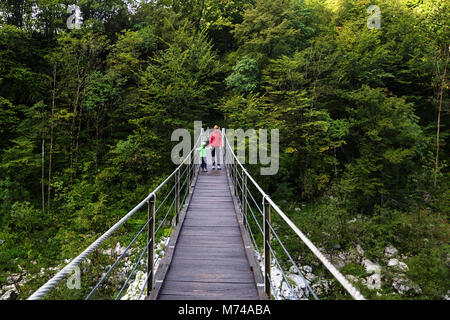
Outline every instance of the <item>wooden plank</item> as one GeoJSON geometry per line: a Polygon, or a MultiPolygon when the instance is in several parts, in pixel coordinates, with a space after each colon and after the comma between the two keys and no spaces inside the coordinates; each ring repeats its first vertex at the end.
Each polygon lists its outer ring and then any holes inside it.
{"type": "MultiPolygon", "coordinates": [[[[187,300],[185,301],[194,300],[234,300],[235,295],[234,294],[219,296],[211,296],[207,295],[203,296],[199,295],[173,295],[161,294],[158,299],[161,300],[187,300]]],[[[247,298],[243,298],[239,300],[255,300],[252,298],[247,298]]]]}
{"type": "Polygon", "coordinates": [[[212,260],[190,260],[186,259],[176,264],[171,266],[170,270],[179,274],[188,273],[198,275],[202,275],[198,277],[202,279],[207,274],[213,277],[217,277],[217,276],[236,279],[242,278],[243,279],[251,279],[252,277],[250,268],[247,266],[243,266],[242,264],[246,260],[239,259],[230,260],[230,262],[235,262],[225,265],[220,262],[212,260]],[[184,262],[189,261],[193,263],[184,262]],[[192,261],[198,261],[196,263],[192,261]]]}
{"type": "Polygon", "coordinates": [[[234,227],[238,226],[238,223],[236,222],[218,221],[214,221],[212,220],[207,223],[203,221],[200,220],[186,219],[185,224],[187,226],[193,227],[198,226],[204,226],[212,227],[216,226],[229,227],[234,227]]]}
{"type": "Polygon", "coordinates": [[[239,235],[228,236],[226,237],[219,235],[212,234],[208,235],[204,235],[192,234],[188,235],[183,232],[180,236],[180,242],[188,244],[191,243],[199,241],[215,242],[228,243],[235,244],[240,247],[242,247],[242,243],[241,236],[239,235]]]}
{"type": "MultiPolygon", "coordinates": [[[[194,247],[190,247],[179,243],[176,248],[174,255],[174,259],[179,257],[182,258],[203,259],[207,258],[212,259],[220,258],[225,259],[237,258],[246,259],[246,257],[243,251],[235,247],[223,248],[203,248],[199,249],[194,247]]],[[[172,263],[176,263],[176,261],[172,261],[172,263]]]]}
{"type": "Polygon", "coordinates": [[[218,271],[215,269],[211,269],[205,268],[201,270],[197,269],[187,269],[183,267],[179,268],[172,265],[170,269],[166,278],[166,281],[175,280],[179,281],[214,282],[237,283],[247,283],[254,284],[254,279],[252,273],[249,271],[235,271],[231,272],[224,269],[218,271]]]}
{"type": "Polygon", "coordinates": [[[231,296],[233,300],[246,298],[251,299],[257,299],[254,286],[244,283],[224,283],[216,282],[212,283],[206,282],[180,281],[167,281],[161,293],[167,295],[190,296],[202,296],[216,299],[220,297],[227,297],[231,296]]]}
{"type": "Polygon", "coordinates": [[[222,259],[223,260],[205,259],[199,260],[188,258],[183,259],[179,258],[177,260],[177,267],[183,266],[187,268],[202,268],[206,267],[210,268],[213,267],[218,269],[216,270],[220,270],[224,268],[232,270],[247,271],[251,271],[247,262],[245,259],[226,259],[228,260],[222,259]]]}
{"type": "Polygon", "coordinates": [[[233,237],[226,237],[228,238],[220,237],[220,238],[200,236],[201,237],[185,236],[180,236],[180,242],[186,243],[186,246],[202,246],[213,247],[211,246],[218,247],[234,247],[242,245],[241,236],[233,237]]]}
{"type": "Polygon", "coordinates": [[[234,210],[234,209],[231,203],[229,204],[225,204],[227,203],[221,204],[209,205],[206,203],[202,204],[194,204],[190,205],[189,210],[190,212],[195,211],[197,211],[192,215],[196,214],[200,214],[203,212],[209,212],[216,211],[225,213],[225,214],[229,212],[229,210],[234,210]]]}
{"type": "Polygon", "coordinates": [[[234,216],[229,213],[230,210],[234,210],[233,205],[233,203],[228,201],[219,201],[203,200],[199,200],[201,201],[196,201],[189,205],[189,211],[193,213],[191,215],[200,214],[206,210],[213,211],[211,210],[224,211],[227,215],[232,216],[234,216]]]}
{"type": "Polygon", "coordinates": [[[221,191],[225,193],[229,193],[229,188],[227,188],[227,185],[225,181],[224,184],[218,185],[212,185],[200,184],[196,185],[196,187],[194,191],[198,193],[205,191],[221,191]]]}
{"type": "Polygon", "coordinates": [[[212,204],[225,202],[232,203],[232,201],[229,197],[225,197],[223,196],[211,198],[207,198],[196,196],[192,198],[192,202],[193,204],[198,203],[212,203],[212,204]]]}
{"type": "Polygon", "coordinates": [[[218,226],[210,227],[200,226],[196,227],[184,226],[183,231],[183,235],[197,235],[201,236],[202,235],[206,236],[213,235],[225,237],[228,236],[240,236],[240,232],[239,227],[222,227],[218,226]]]}
{"type": "Polygon", "coordinates": [[[212,221],[219,221],[217,222],[224,221],[229,221],[234,223],[237,224],[237,222],[235,218],[225,215],[220,214],[220,212],[216,212],[212,211],[213,212],[209,212],[193,216],[189,216],[185,219],[188,220],[186,221],[193,220],[205,221],[205,223],[208,223],[212,221]]]}

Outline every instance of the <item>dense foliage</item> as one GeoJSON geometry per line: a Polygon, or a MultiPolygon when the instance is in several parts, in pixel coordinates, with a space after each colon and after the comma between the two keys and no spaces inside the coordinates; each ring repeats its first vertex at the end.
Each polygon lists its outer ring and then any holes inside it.
{"type": "Polygon", "coordinates": [[[78,0],[84,18],[82,28],[69,30],[66,26],[67,6],[75,1],[57,0],[8,0],[0,2],[0,274],[0,282],[20,264],[31,270],[54,265],[73,256],[143,198],[174,166],[170,161],[170,133],[177,128],[193,129],[193,120],[202,120],[204,124],[235,128],[280,129],[280,170],[277,175],[258,179],[262,185],[285,210],[292,209],[291,218],[323,248],[331,253],[337,244],[344,248],[360,244],[376,261],[387,244],[393,244],[409,257],[409,276],[423,288],[422,294],[412,298],[441,299],[450,287],[449,264],[449,215],[450,201],[448,161],[449,104],[448,79],[450,7],[447,0],[305,0],[174,0],[144,1],[110,0],[106,1],[78,0]],[[368,29],[366,8],[377,3],[382,13],[382,29],[368,29]],[[307,204],[302,212],[292,210],[301,204],[307,204]],[[356,217],[362,217],[357,224],[345,223],[356,217]]]}

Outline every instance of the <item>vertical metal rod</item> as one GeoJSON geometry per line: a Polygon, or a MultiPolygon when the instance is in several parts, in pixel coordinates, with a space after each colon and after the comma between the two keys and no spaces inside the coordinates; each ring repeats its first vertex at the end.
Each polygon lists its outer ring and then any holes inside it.
{"type": "Polygon", "coordinates": [[[190,160],[192,159],[189,159],[189,162],[187,166],[188,166],[187,171],[187,180],[188,178],[187,183],[188,193],[190,193],[191,189],[191,167],[190,160]]]}
{"type": "Polygon", "coordinates": [[[156,197],[154,194],[148,201],[148,217],[149,221],[151,221],[148,225],[148,238],[147,242],[150,242],[147,254],[147,296],[149,296],[154,286],[154,248],[155,238],[154,240],[155,234],[155,207],[156,197]]]}
{"type": "Polygon", "coordinates": [[[237,196],[238,196],[237,178],[237,162],[235,157],[234,159],[234,188],[234,195],[237,196]]]}
{"type": "Polygon", "coordinates": [[[243,213],[244,221],[244,226],[247,226],[247,175],[243,172],[242,184],[243,188],[242,193],[242,199],[243,213]]]}
{"type": "Polygon", "coordinates": [[[175,176],[176,181],[175,182],[176,186],[175,187],[175,191],[176,201],[175,199],[176,207],[175,213],[176,215],[176,220],[175,225],[178,225],[179,221],[180,205],[180,170],[178,170],[175,176]]]}
{"type": "Polygon", "coordinates": [[[270,283],[271,271],[271,257],[269,243],[270,245],[270,235],[271,237],[270,231],[271,211],[271,207],[269,202],[263,197],[264,215],[264,283],[265,291],[270,300],[271,294],[271,287],[270,283]]]}
{"type": "Polygon", "coordinates": [[[222,142],[223,156],[222,154],[225,164],[224,166],[226,167],[226,164],[227,160],[226,162],[227,156],[226,158],[227,154],[226,141],[225,128],[222,128],[222,142]]]}

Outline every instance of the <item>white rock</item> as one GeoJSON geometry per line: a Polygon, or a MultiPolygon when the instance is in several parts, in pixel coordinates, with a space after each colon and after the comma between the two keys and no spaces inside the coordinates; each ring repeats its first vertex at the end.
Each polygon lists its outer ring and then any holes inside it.
{"type": "Polygon", "coordinates": [[[299,275],[294,274],[290,274],[286,276],[295,283],[295,287],[298,288],[304,289],[308,287],[306,286],[310,284],[309,283],[306,279],[304,279],[299,275]]]}
{"type": "Polygon", "coordinates": [[[102,254],[106,255],[111,256],[113,252],[113,249],[108,249],[100,251],[102,252],[102,254]]]}
{"type": "Polygon", "coordinates": [[[385,256],[388,257],[392,257],[398,254],[398,250],[394,247],[392,246],[387,246],[385,249],[385,256]]]}
{"type": "Polygon", "coordinates": [[[329,287],[328,281],[324,280],[319,280],[319,281],[311,286],[315,293],[319,296],[325,294],[327,294],[330,288],[329,287]]]}
{"type": "Polygon", "coordinates": [[[15,291],[17,290],[15,284],[11,284],[13,285],[8,285],[2,286],[2,290],[4,291],[8,291],[11,290],[15,291]]]}
{"type": "Polygon", "coordinates": [[[354,283],[358,282],[358,278],[356,276],[352,275],[346,275],[346,277],[350,282],[354,282],[354,283]]]}
{"type": "Polygon", "coordinates": [[[0,300],[14,300],[17,296],[17,292],[14,290],[8,290],[7,292],[0,297],[0,300]]]}
{"type": "Polygon", "coordinates": [[[306,279],[311,282],[315,280],[317,277],[312,273],[306,273],[305,276],[306,279]]]}
{"type": "MultiPolygon", "coordinates": [[[[125,295],[120,299],[122,300],[137,300],[141,292],[141,291],[145,285],[146,279],[146,274],[142,271],[138,271],[135,276],[135,277],[134,281],[130,284],[125,295]]],[[[145,295],[144,291],[141,297],[142,299],[145,295]]]]}
{"type": "Polygon", "coordinates": [[[290,289],[286,282],[283,281],[281,286],[280,293],[281,297],[285,299],[295,299],[295,290],[293,293],[293,290],[292,285],[290,289]],[[292,291],[291,289],[292,287],[292,291]]]}
{"type": "Polygon", "coordinates": [[[19,282],[21,280],[22,276],[21,274],[13,274],[9,275],[6,279],[7,283],[9,284],[13,284],[19,282]]]}
{"type": "Polygon", "coordinates": [[[379,273],[381,272],[381,268],[378,264],[374,263],[368,259],[364,259],[362,262],[363,267],[364,266],[367,273],[379,273]]]}
{"type": "Polygon", "coordinates": [[[343,268],[345,265],[346,260],[345,255],[344,255],[341,254],[336,257],[335,255],[331,260],[331,261],[336,268],[339,269],[343,268]]]}
{"type": "Polygon", "coordinates": [[[416,294],[420,294],[422,292],[421,288],[416,285],[409,280],[409,279],[402,277],[397,277],[393,279],[393,281],[392,285],[395,290],[401,294],[405,294],[412,290],[414,290],[416,294]]]}
{"type": "Polygon", "coordinates": [[[289,273],[294,274],[298,274],[298,270],[296,266],[292,265],[289,269],[289,273]]]}
{"type": "Polygon", "coordinates": [[[368,277],[367,278],[367,288],[371,290],[376,289],[378,290],[381,289],[381,276],[379,273],[375,273],[368,277]]]}
{"type": "Polygon", "coordinates": [[[295,211],[301,211],[301,208],[295,208],[295,211]]]}
{"type": "Polygon", "coordinates": [[[362,256],[364,256],[364,252],[365,253],[361,246],[358,244],[356,247],[356,249],[359,255],[360,254],[362,256]]]}
{"type": "Polygon", "coordinates": [[[307,273],[312,273],[312,267],[307,265],[306,265],[304,266],[303,267],[303,271],[307,273]]]}
{"type": "Polygon", "coordinates": [[[277,288],[281,287],[281,284],[283,280],[283,277],[281,271],[277,268],[273,266],[271,268],[271,275],[272,285],[277,288]]]}
{"type": "Polygon", "coordinates": [[[359,253],[357,249],[350,249],[347,253],[346,258],[346,262],[349,263],[357,263],[357,264],[361,263],[361,261],[362,255],[359,253]]]}
{"type": "Polygon", "coordinates": [[[18,282],[17,281],[17,286],[22,287],[25,283],[26,285],[27,280],[26,282],[25,278],[22,278],[22,280],[18,282]]]}
{"type": "Polygon", "coordinates": [[[387,265],[389,267],[394,267],[398,265],[399,264],[399,260],[394,258],[395,259],[390,259],[387,265]]]}
{"type": "Polygon", "coordinates": [[[325,257],[338,269],[340,269],[344,267],[346,263],[346,258],[344,253],[340,253],[337,255],[332,255],[324,254],[325,257]]]}
{"type": "Polygon", "coordinates": [[[119,241],[116,245],[115,249],[114,250],[114,254],[118,256],[122,255],[125,251],[126,248],[125,247],[121,247],[120,243],[119,241]]]}
{"type": "Polygon", "coordinates": [[[406,263],[402,262],[397,259],[393,258],[394,259],[390,259],[387,265],[389,267],[395,268],[405,272],[409,270],[408,265],[407,267],[406,263]]]}

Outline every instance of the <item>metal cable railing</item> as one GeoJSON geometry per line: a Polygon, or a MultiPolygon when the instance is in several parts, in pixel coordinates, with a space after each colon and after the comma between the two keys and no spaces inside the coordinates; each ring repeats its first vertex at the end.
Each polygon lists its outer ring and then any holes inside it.
{"type": "MultiPolygon", "coordinates": [[[[328,270],[343,287],[354,299],[361,300],[365,300],[361,293],[342,275],[320,251],[270,198],[248,172],[237,157],[228,140],[226,133],[223,133],[225,152],[225,163],[228,168],[227,173],[232,184],[233,192],[236,197],[243,216],[244,222],[248,229],[256,249],[259,254],[261,254],[256,244],[256,240],[250,224],[247,218],[248,209],[250,209],[251,214],[263,237],[264,249],[263,257],[264,263],[263,274],[264,272],[264,286],[266,294],[270,297],[272,292],[275,292],[272,282],[271,273],[271,256],[280,270],[291,293],[295,292],[291,286],[279,262],[271,245],[272,234],[274,235],[288,259],[292,264],[306,285],[307,293],[318,299],[317,295],[311,287],[298,266],[275,231],[270,222],[271,209],[273,209],[328,270]],[[261,196],[262,200],[262,207],[260,207],[251,192],[248,186],[248,180],[261,196]],[[258,222],[248,198],[248,194],[261,215],[263,220],[262,227],[258,222]]],[[[298,294],[294,295],[298,298],[298,294]]]]}
{"type": "Polygon", "coordinates": [[[173,208],[175,207],[175,216],[165,242],[164,248],[174,227],[178,224],[180,211],[189,192],[193,181],[197,175],[199,170],[199,158],[196,149],[199,145],[205,134],[203,128],[201,133],[190,152],[176,169],[157,187],[143,200],[134,208],[123,217],[105,233],[97,239],[81,253],[30,296],[28,300],[40,300],[62,280],[72,273],[74,269],[92,253],[107,239],[145,206],[148,205],[148,219],[117,259],[102,276],[85,299],[89,300],[111,274],[113,269],[117,267],[119,263],[129,252],[131,247],[144,232],[147,227],[147,239],[146,244],[141,253],[137,262],[116,296],[115,300],[119,298],[127,286],[131,278],[141,262],[147,251],[147,278],[144,287],[147,287],[147,295],[149,295],[154,285],[155,266],[163,250],[161,250],[159,255],[155,261],[154,256],[156,236],[165,222],[173,208]],[[172,204],[156,230],[155,227],[156,215],[165,204],[170,196],[174,197],[172,204]],[[174,177],[175,182],[155,211],[156,197],[174,177]],[[183,189],[184,196],[182,200],[180,198],[183,189]],[[186,167],[183,171],[182,167],[186,167]],[[147,284],[151,282],[150,286],[147,284]]]}
{"type": "MultiPolygon", "coordinates": [[[[282,247],[284,251],[287,255],[291,262],[296,268],[305,284],[306,284],[309,291],[316,299],[318,299],[315,293],[309,285],[307,280],[306,280],[298,267],[281,241],[278,235],[275,231],[271,225],[269,225],[271,231],[279,242],[282,247]]],[[[276,256],[273,250],[269,243],[270,250],[273,256],[274,260],[282,274],[283,278],[287,284],[289,289],[294,297],[300,298],[295,292],[287,279],[287,277],[276,256]]],[[[256,217],[250,205],[249,207],[250,211],[255,222],[262,235],[263,234],[263,230],[256,217]]],[[[259,250],[254,239],[253,232],[248,222],[246,223],[248,230],[249,230],[257,251],[259,252],[259,250]]],[[[241,216],[243,216],[243,206],[242,202],[240,198],[237,198],[241,208],[241,216]]],[[[244,189],[240,188],[242,192],[242,190],[244,189]]],[[[250,192],[249,190],[249,194],[251,194],[250,192]]]]}
{"type": "MultiPolygon", "coordinates": [[[[154,266],[156,266],[156,265],[161,258],[162,260],[162,253],[165,252],[165,248],[167,247],[168,242],[170,238],[171,233],[173,230],[175,226],[175,221],[173,221],[170,229],[166,238],[163,246],[158,254],[158,256],[155,260],[154,262],[154,266]]],[[[137,300],[141,300],[140,299],[145,289],[148,285],[148,278],[149,280],[148,274],[139,295],[137,300]]]]}

